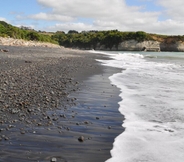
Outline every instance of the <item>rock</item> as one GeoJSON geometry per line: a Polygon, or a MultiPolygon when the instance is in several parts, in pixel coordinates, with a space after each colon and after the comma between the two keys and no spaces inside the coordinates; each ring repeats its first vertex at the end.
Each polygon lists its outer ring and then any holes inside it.
{"type": "Polygon", "coordinates": [[[23,134],[27,133],[23,130],[19,133],[23,134]]]}
{"type": "Polygon", "coordinates": [[[5,130],[2,128],[1,127],[0,132],[5,130]]]}
{"type": "Polygon", "coordinates": [[[42,126],[42,123],[40,122],[36,124],[39,126],[42,126]]]}
{"type": "Polygon", "coordinates": [[[111,126],[108,126],[108,129],[111,129],[111,126]]]}
{"type": "Polygon", "coordinates": [[[67,117],[63,114],[61,114],[60,117],[65,118],[67,117]]]}
{"type": "Polygon", "coordinates": [[[12,128],[16,126],[10,125],[8,125],[8,128],[12,128]]]}
{"type": "Polygon", "coordinates": [[[57,162],[57,159],[55,157],[51,159],[51,162],[57,162]]]}
{"type": "Polygon", "coordinates": [[[56,121],[59,119],[56,117],[51,120],[56,121]]]}
{"type": "Polygon", "coordinates": [[[89,124],[89,122],[87,121],[85,121],[84,124],[89,124]]]}
{"type": "Polygon", "coordinates": [[[20,110],[18,109],[12,109],[11,112],[12,114],[16,114],[20,112],[20,110]]]}
{"type": "Polygon", "coordinates": [[[25,61],[25,63],[33,63],[30,61],[25,61]]]}
{"type": "Polygon", "coordinates": [[[79,142],[84,142],[84,137],[82,136],[81,135],[78,139],[79,142]]]}
{"type": "Polygon", "coordinates": [[[7,49],[0,49],[1,52],[9,52],[9,50],[7,49]]]}
{"type": "Polygon", "coordinates": [[[34,111],[31,109],[26,110],[30,113],[34,111]]]}

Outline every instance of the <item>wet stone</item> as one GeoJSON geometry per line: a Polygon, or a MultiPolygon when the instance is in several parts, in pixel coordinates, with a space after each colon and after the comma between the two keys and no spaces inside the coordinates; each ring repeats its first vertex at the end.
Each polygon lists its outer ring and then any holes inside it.
{"type": "Polygon", "coordinates": [[[52,162],[57,162],[57,159],[56,158],[52,158],[51,161],[52,162]]]}
{"type": "Polygon", "coordinates": [[[79,142],[84,142],[84,137],[82,136],[81,135],[78,139],[79,142]]]}
{"type": "Polygon", "coordinates": [[[19,133],[23,134],[27,133],[23,130],[19,133]]]}

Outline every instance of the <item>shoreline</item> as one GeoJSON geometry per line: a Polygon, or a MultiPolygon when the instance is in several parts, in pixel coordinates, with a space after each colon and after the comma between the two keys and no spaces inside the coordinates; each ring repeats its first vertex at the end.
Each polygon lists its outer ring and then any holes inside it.
{"type": "MultiPolygon", "coordinates": [[[[1,74],[1,86],[1,93],[0,112],[1,116],[0,121],[1,125],[0,138],[0,160],[5,161],[51,161],[52,158],[57,158],[57,161],[93,161],[98,162],[107,160],[110,156],[110,152],[115,137],[123,131],[122,125],[123,117],[118,111],[119,91],[116,87],[111,85],[108,77],[120,70],[114,68],[101,66],[95,59],[109,59],[105,56],[95,54],[91,54],[86,51],[79,51],[62,48],[24,47],[14,47],[6,46],[10,52],[0,52],[1,74]],[[80,136],[84,137],[83,143],[78,140],[80,136]],[[28,104],[25,102],[31,102],[28,104]]],[[[0,48],[4,48],[5,46],[1,46],[0,48]]]]}

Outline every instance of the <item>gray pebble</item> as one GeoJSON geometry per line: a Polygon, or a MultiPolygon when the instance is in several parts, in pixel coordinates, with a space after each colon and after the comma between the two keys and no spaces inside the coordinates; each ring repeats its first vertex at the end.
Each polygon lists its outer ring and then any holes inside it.
{"type": "Polygon", "coordinates": [[[52,162],[57,162],[57,159],[56,158],[52,158],[51,161],[52,162]]]}
{"type": "Polygon", "coordinates": [[[81,135],[78,139],[79,142],[84,142],[84,137],[82,136],[81,135]]]}

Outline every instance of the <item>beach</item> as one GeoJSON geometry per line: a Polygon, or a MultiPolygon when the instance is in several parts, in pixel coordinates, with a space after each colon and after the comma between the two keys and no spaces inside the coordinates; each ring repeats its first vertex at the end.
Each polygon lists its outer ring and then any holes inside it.
{"type": "Polygon", "coordinates": [[[53,161],[84,162],[82,161],[95,162],[100,162],[105,161],[111,157],[110,152],[112,148],[115,137],[123,132],[122,122],[124,117],[118,111],[119,106],[118,103],[121,99],[119,96],[119,89],[112,85],[108,78],[115,73],[120,72],[120,69],[101,65],[96,59],[108,59],[107,56],[88,52],[63,48],[37,47],[5,46],[0,46],[0,48],[6,50],[0,52],[0,105],[0,161],[17,161],[21,162],[30,161],[37,161],[42,162],[53,161]]]}

